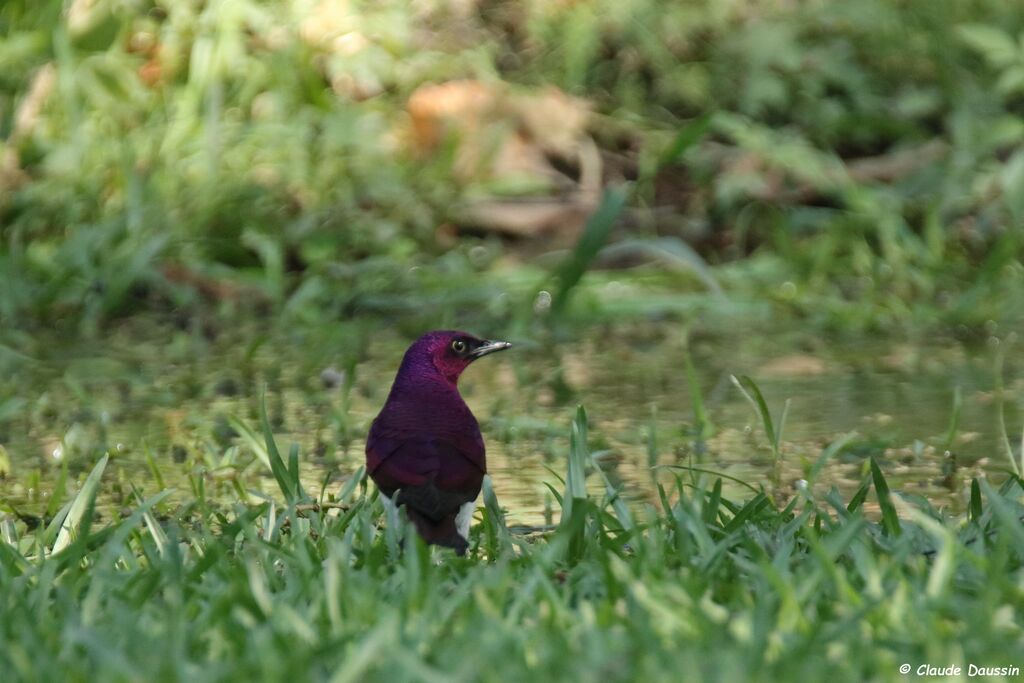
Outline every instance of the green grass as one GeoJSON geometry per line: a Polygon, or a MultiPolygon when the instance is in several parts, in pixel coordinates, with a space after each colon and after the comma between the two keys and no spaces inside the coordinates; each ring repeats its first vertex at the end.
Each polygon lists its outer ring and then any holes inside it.
{"type": "Polygon", "coordinates": [[[267,439],[281,497],[254,506],[199,497],[171,505],[162,491],[129,507],[114,522],[97,520],[94,500],[105,461],[49,525],[31,530],[8,517],[0,521],[0,659],[5,681],[220,681],[267,680],[357,681],[710,680],[906,680],[896,672],[901,664],[1018,666],[1024,630],[1024,531],[1021,480],[1011,475],[997,491],[987,481],[976,482],[968,516],[956,519],[903,501],[875,465],[854,501],[801,494],[780,508],[761,491],[741,501],[723,498],[720,483],[691,474],[660,490],[661,505],[627,509],[609,484],[603,497],[589,495],[579,479],[590,468],[586,416],[581,409],[574,423],[566,483],[553,489],[568,504],[555,530],[526,537],[508,531],[495,493],[488,484],[466,558],[423,546],[407,528],[381,527],[383,512],[375,492],[357,473],[325,500],[310,500],[267,439]],[[877,496],[882,522],[866,508],[877,496]]]}

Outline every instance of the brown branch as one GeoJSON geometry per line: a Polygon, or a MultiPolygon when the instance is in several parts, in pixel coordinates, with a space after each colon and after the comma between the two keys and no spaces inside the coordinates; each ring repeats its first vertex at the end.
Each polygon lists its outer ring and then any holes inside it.
{"type": "Polygon", "coordinates": [[[300,512],[315,511],[321,511],[333,509],[336,509],[344,511],[351,509],[352,505],[341,503],[312,503],[310,504],[303,504],[295,506],[296,511],[300,512]]]}

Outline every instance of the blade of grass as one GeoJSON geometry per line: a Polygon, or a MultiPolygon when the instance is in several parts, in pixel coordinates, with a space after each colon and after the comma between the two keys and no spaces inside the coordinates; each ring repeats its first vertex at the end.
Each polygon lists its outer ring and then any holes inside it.
{"type": "Polygon", "coordinates": [[[659,452],[658,448],[657,429],[657,406],[652,404],[651,411],[651,417],[647,429],[646,448],[647,462],[648,468],[653,476],[654,471],[658,463],[659,452]]]}
{"type": "Polygon", "coordinates": [[[865,501],[870,489],[870,482],[865,482],[854,495],[849,502],[846,508],[847,512],[852,513],[856,511],[862,506],[865,501]]]}
{"type": "Polygon", "coordinates": [[[791,399],[787,398],[784,402],[782,413],[780,417],[775,439],[774,449],[777,454],[781,454],[781,446],[788,414],[791,404],[791,399]]]}
{"type": "Polygon", "coordinates": [[[626,186],[615,186],[606,189],[598,206],[587,222],[581,235],[573,251],[557,271],[558,289],[553,305],[553,312],[557,313],[563,310],[572,292],[593,260],[607,240],[613,226],[624,208],[628,194],[626,186]]]}
{"type": "MultiPolygon", "coordinates": [[[[1024,475],[1024,427],[1022,427],[1020,449],[1018,456],[1020,460],[1019,465],[1014,465],[1014,472],[1017,477],[1020,478],[1024,475]]],[[[1011,453],[1011,464],[1013,464],[1012,455],[1011,453]]]]}
{"type": "Polygon", "coordinates": [[[772,452],[773,464],[771,476],[771,482],[777,491],[781,485],[781,448],[782,442],[781,440],[790,405],[790,398],[785,401],[777,429],[774,424],[766,402],[759,388],[753,380],[747,376],[738,377],[730,376],[733,382],[755,408],[755,413],[760,415],[772,452]]]}
{"type": "Polygon", "coordinates": [[[915,507],[901,500],[900,506],[909,518],[937,541],[939,545],[939,549],[932,562],[925,589],[925,593],[929,598],[936,599],[946,594],[956,568],[956,557],[958,545],[956,541],[956,536],[945,526],[915,507]]]}
{"type": "Polygon", "coordinates": [[[600,475],[605,484],[606,494],[606,500],[611,503],[618,521],[624,529],[630,530],[635,526],[628,506],[622,498],[620,494],[620,490],[614,486],[596,458],[597,452],[591,455],[591,461],[594,468],[600,475]]]}
{"type": "Polygon", "coordinates": [[[55,541],[74,502],[74,499],[65,503],[61,508],[54,516],[43,532],[42,537],[42,543],[46,546],[51,545],[55,541]]]}
{"type": "Polygon", "coordinates": [[[719,505],[722,497],[722,478],[716,479],[709,498],[705,498],[705,503],[703,511],[703,520],[709,525],[714,525],[718,516],[719,505]]]}
{"type": "Polygon", "coordinates": [[[57,553],[69,546],[75,538],[86,512],[94,503],[102,476],[109,459],[109,455],[104,455],[97,463],[86,479],[81,489],[78,493],[61,525],[59,533],[51,549],[51,553],[57,553]]]}
{"type": "Polygon", "coordinates": [[[52,518],[63,504],[66,491],[67,473],[67,464],[65,460],[61,465],[60,473],[58,479],[46,508],[46,516],[52,518]]]}
{"type": "Polygon", "coordinates": [[[767,436],[773,450],[777,450],[777,442],[775,428],[765,400],[759,388],[751,378],[745,375],[738,378],[734,375],[730,377],[733,383],[742,393],[753,407],[756,413],[761,419],[767,436]]]}
{"type": "Polygon", "coordinates": [[[228,422],[257,458],[267,469],[272,471],[272,468],[265,441],[248,425],[244,422],[236,417],[230,415],[228,422]]]}
{"type": "Polygon", "coordinates": [[[882,527],[885,534],[891,537],[896,537],[900,535],[901,530],[897,513],[886,481],[875,459],[871,456],[870,463],[872,478],[882,515],[882,527]]]}
{"type": "Polygon", "coordinates": [[[808,488],[812,490],[818,475],[825,464],[845,447],[854,437],[855,433],[851,432],[841,436],[824,449],[814,464],[810,469],[806,476],[808,481],[808,488]]]}
{"type": "Polygon", "coordinates": [[[502,511],[489,476],[485,476],[482,490],[485,509],[485,529],[490,537],[495,551],[510,547],[511,537],[502,511]]]}
{"type": "Polygon", "coordinates": [[[680,129],[672,142],[659,157],[658,162],[659,169],[677,162],[689,148],[701,141],[708,133],[712,120],[713,112],[707,112],[687,124],[680,129]]]}
{"type": "Polygon", "coordinates": [[[969,507],[969,515],[971,520],[976,522],[980,521],[983,511],[980,487],[977,478],[972,479],[969,507]]]}
{"type": "Polygon", "coordinates": [[[266,395],[264,391],[260,398],[260,421],[271,471],[282,493],[289,504],[295,503],[297,497],[297,493],[293,485],[291,477],[282,460],[275,441],[266,411],[266,395]]]}
{"type": "Polygon", "coordinates": [[[749,489],[755,494],[760,494],[761,492],[758,488],[736,477],[713,470],[689,465],[660,465],[657,469],[676,469],[712,475],[716,477],[732,481],[749,489]]]}
{"type": "Polygon", "coordinates": [[[365,475],[365,465],[361,465],[349,478],[342,489],[339,493],[337,499],[340,503],[346,501],[353,493],[365,475]]]}
{"type": "Polygon", "coordinates": [[[153,477],[158,489],[162,490],[166,489],[165,482],[160,469],[157,465],[152,455],[151,449],[146,445],[144,445],[144,452],[148,468],[153,477]]]}
{"type": "Polygon", "coordinates": [[[302,498],[306,497],[301,483],[299,463],[299,443],[292,443],[290,448],[289,459],[289,465],[288,469],[292,482],[293,490],[297,498],[302,498]]]}
{"type": "Polygon", "coordinates": [[[600,251],[600,255],[611,260],[621,259],[630,260],[641,259],[656,263],[662,267],[674,271],[689,272],[696,276],[705,286],[711,295],[722,302],[729,302],[728,297],[716,278],[711,266],[688,244],[684,240],[674,237],[664,237],[653,239],[625,239],[605,247],[600,251]]]}
{"type": "Polygon", "coordinates": [[[698,438],[703,439],[709,439],[714,433],[714,428],[705,410],[702,394],[696,375],[689,350],[687,348],[684,352],[684,364],[698,438]]]}
{"type": "Polygon", "coordinates": [[[587,494],[585,482],[585,464],[589,454],[587,442],[588,436],[588,418],[584,407],[579,405],[572,427],[570,447],[570,458],[566,484],[567,497],[576,498],[586,498],[587,494]]]}
{"type": "Polygon", "coordinates": [[[1017,553],[1024,553],[1024,525],[1006,500],[985,480],[980,480],[980,485],[988,501],[994,517],[1001,523],[1000,529],[1008,532],[1016,547],[1017,553]]]}
{"type": "Polygon", "coordinates": [[[1022,431],[1022,441],[1021,464],[1017,463],[1009,440],[1005,417],[1003,374],[1004,354],[1005,356],[1004,346],[1000,345],[996,352],[995,369],[995,392],[997,405],[996,409],[998,432],[1004,450],[1016,477],[1024,476],[1024,431],[1022,431]]]}

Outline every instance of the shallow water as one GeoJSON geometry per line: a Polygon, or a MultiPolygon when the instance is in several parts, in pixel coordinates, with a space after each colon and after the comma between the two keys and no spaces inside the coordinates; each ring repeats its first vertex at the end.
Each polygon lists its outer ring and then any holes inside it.
{"type": "MultiPolygon", "coordinates": [[[[474,364],[464,375],[460,387],[483,426],[494,487],[513,524],[542,523],[554,500],[546,485],[561,490],[570,422],[580,402],[590,417],[590,446],[602,468],[635,504],[657,501],[655,481],[669,482],[684,470],[650,466],[694,466],[726,475],[786,498],[826,446],[845,436],[848,444],[824,465],[814,485],[819,492],[835,485],[848,497],[862,482],[869,454],[879,458],[894,488],[961,510],[971,477],[986,472],[995,476],[1008,465],[999,437],[992,343],[968,346],[952,340],[932,340],[926,345],[827,341],[803,334],[741,331],[691,334],[693,368],[713,430],[698,436],[685,368],[686,333],[680,326],[653,324],[589,332],[572,342],[514,337],[516,348],[474,364]],[[757,381],[777,422],[786,398],[791,401],[777,470],[760,420],[730,376],[748,375],[757,381]],[[963,399],[958,428],[947,456],[946,441],[957,386],[963,399]]],[[[0,484],[5,501],[38,515],[64,463],[73,479],[84,475],[102,452],[111,452],[115,475],[108,474],[104,501],[126,505],[131,482],[150,495],[157,490],[147,453],[168,485],[187,493],[198,477],[210,482],[207,491],[227,493],[236,478],[245,488],[273,492],[275,484],[230,426],[233,417],[255,427],[260,388],[268,386],[267,405],[283,453],[292,441],[300,444],[307,490],[335,492],[362,461],[362,438],[385,396],[408,339],[392,330],[341,326],[275,333],[187,331],[122,326],[101,342],[65,344],[58,340],[3,352],[6,381],[0,404],[0,437],[12,470],[0,484]]],[[[1006,423],[1019,440],[1019,411],[1024,385],[1007,362],[1006,423]]],[[[743,486],[727,478],[725,490],[745,496],[743,486]]],[[[587,479],[599,491],[601,478],[587,479]]]]}

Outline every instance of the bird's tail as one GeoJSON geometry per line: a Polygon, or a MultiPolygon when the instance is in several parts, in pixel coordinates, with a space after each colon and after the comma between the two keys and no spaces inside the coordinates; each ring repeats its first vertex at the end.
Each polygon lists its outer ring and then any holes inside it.
{"type": "Polygon", "coordinates": [[[405,508],[409,519],[414,525],[420,535],[427,543],[454,549],[456,553],[461,556],[465,554],[468,547],[468,541],[458,533],[455,522],[456,514],[447,515],[439,520],[435,520],[406,505],[405,508]]]}

